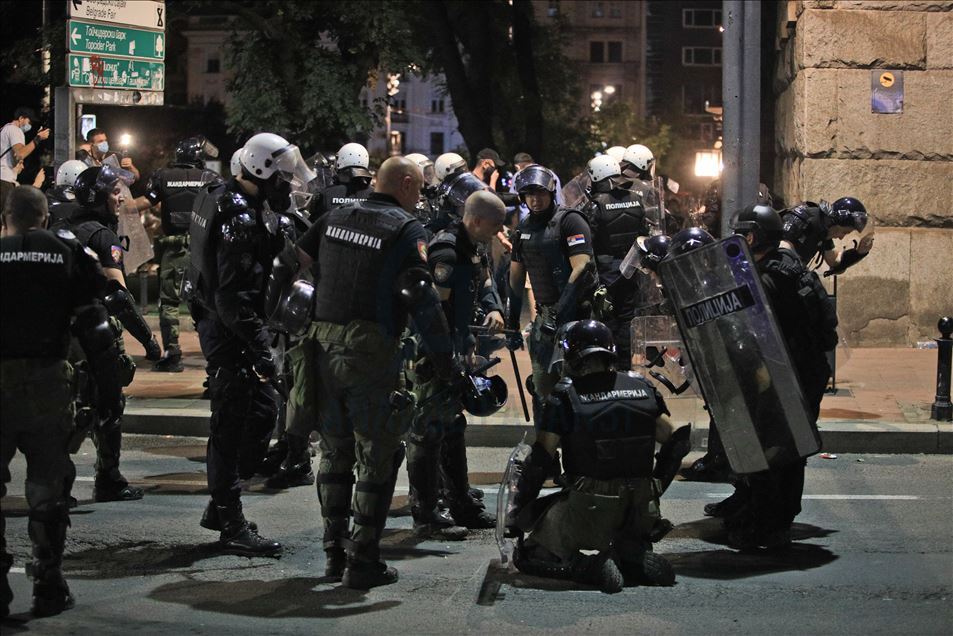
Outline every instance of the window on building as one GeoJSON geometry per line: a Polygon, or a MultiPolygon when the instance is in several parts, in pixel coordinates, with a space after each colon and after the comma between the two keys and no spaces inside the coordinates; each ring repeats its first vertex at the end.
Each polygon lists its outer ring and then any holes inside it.
{"type": "Polygon", "coordinates": [[[617,19],[622,18],[622,3],[617,1],[608,3],[608,13],[610,18],[617,19]]]}
{"type": "Polygon", "coordinates": [[[720,102],[720,97],[721,89],[720,85],[700,83],[693,83],[682,86],[683,96],[682,112],[685,114],[696,115],[707,114],[705,108],[706,102],[720,102]]]}
{"type": "Polygon", "coordinates": [[[591,2],[591,17],[597,18],[601,18],[605,16],[605,8],[603,2],[591,2]]]}
{"type": "Polygon", "coordinates": [[[607,42],[607,61],[610,63],[622,63],[622,42],[609,41],[611,42],[607,42]]]}
{"type": "Polygon", "coordinates": [[[445,153],[444,140],[444,132],[430,132],[430,155],[435,157],[445,153]]]}
{"type": "Polygon", "coordinates": [[[595,63],[604,63],[605,59],[605,51],[604,42],[594,42],[590,42],[590,62],[595,63]]]}
{"type": "Polygon", "coordinates": [[[207,58],[206,65],[206,73],[213,74],[220,73],[220,59],[217,54],[213,56],[211,55],[207,58]]]}
{"type": "Polygon", "coordinates": [[[431,113],[445,113],[445,100],[441,98],[434,98],[431,102],[431,113]]]}
{"type": "Polygon", "coordinates": [[[558,0],[550,0],[548,4],[547,13],[547,17],[555,17],[559,14],[558,0]]]}
{"type": "Polygon", "coordinates": [[[406,97],[401,95],[397,95],[391,98],[391,104],[392,110],[394,110],[402,112],[406,111],[406,97]]]}
{"type": "Polygon", "coordinates": [[[717,28],[722,25],[722,11],[719,9],[711,9],[689,8],[683,10],[683,28],[700,28],[704,29],[717,28]]]}
{"type": "Polygon", "coordinates": [[[682,62],[684,66],[722,66],[722,47],[682,47],[682,62]]]}

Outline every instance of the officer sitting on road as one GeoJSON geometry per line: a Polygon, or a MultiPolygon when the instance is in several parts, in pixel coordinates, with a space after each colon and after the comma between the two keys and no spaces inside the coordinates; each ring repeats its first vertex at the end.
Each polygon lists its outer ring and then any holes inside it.
{"type": "Polygon", "coordinates": [[[587,320],[572,324],[561,343],[568,375],[560,380],[546,402],[531,453],[522,467],[514,499],[506,521],[509,534],[531,533],[519,544],[514,555],[515,566],[525,573],[595,585],[607,593],[620,591],[624,584],[672,585],[675,574],[666,559],[652,552],[652,534],[660,520],[658,499],[671,483],[690,447],[690,424],[675,430],[664,401],[651,384],[633,372],[614,372],[615,351],[610,330],[600,322],[587,320]],[[551,465],[557,446],[562,446],[567,487],[555,495],[536,499],[551,465]],[[656,440],[662,444],[653,467],[656,440]],[[597,555],[583,555],[580,550],[597,550],[597,555]]]}
{"type": "MultiPolygon", "coordinates": [[[[5,235],[0,241],[0,297],[4,309],[3,328],[0,332],[0,405],[3,415],[0,443],[2,458],[2,482],[0,496],[5,496],[11,474],[8,467],[17,449],[25,455],[27,466],[26,497],[29,508],[28,530],[33,546],[33,562],[26,567],[33,578],[33,611],[36,616],[50,616],[73,606],[74,601],[61,570],[69,516],[67,495],[76,473],[67,448],[84,438],[86,431],[73,432],[73,395],[74,369],[67,361],[73,315],[72,332],[76,335],[98,383],[101,411],[108,414],[121,409],[121,390],[118,374],[117,334],[99,300],[107,280],[93,253],[85,249],[68,230],[46,231],[47,201],[40,191],[30,186],[20,186],[11,193],[4,214],[5,235]]],[[[0,582],[0,618],[7,618],[12,594],[7,578],[13,559],[6,551],[5,514],[0,516],[0,561],[3,578],[0,582]]]]}

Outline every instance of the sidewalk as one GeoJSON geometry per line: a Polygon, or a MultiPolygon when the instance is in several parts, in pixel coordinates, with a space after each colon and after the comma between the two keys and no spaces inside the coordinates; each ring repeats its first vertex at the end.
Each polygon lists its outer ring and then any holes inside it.
{"type": "MultiPolygon", "coordinates": [[[[856,348],[849,351],[838,349],[837,392],[824,397],[819,425],[826,450],[831,452],[902,453],[953,453],[953,424],[930,421],[930,409],[935,393],[937,351],[909,348],[856,348]]],[[[205,378],[204,365],[196,335],[188,325],[180,335],[186,371],[176,374],[153,372],[141,346],[126,334],[127,351],[134,356],[139,367],[134,382],[126,391],[129,397],[123,428],[130,433],[203,436],[208,434],[209,401],[200,399],[205,378]]],[[[469,418],[468,444],[472,446],[512,446],[533,429],[523,418],[512,366],[505,350],[497,354],[504,360],[492,370],[507,380],[510,390],[509,402],[499,413],[487,418],[469,418]]],[[[671,398],[663,391],[675,421],[693,423],[693,446],[702,450],[707,443],[707,415],[698,398],[671,398]]],[[[526,350],[516,353],[520,372],[524,379],[532,370],[526,350]]],[[[149,321],[158,333],[157,319],[149,315],[149,321]]]]}

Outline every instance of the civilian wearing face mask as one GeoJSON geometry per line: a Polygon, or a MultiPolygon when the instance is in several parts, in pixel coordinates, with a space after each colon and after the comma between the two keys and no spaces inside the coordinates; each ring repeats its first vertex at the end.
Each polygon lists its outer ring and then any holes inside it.
{"type": "MultiPolygon", "coordinates": [[[[86,156],[77,156],[91,167],[95,167],[103,165],[109,155],[118,153],[110,153],[110,147],[107,135],[104,130],[97,128],[90,129],[85,137],[89,147],[88,153],[81,153],[86,156]]],[[[130,157],[116,155],[119,160],[118,166],[132,173],[134,177],[134,181],[138,181],[140,177],[140,173],[130,157]]]]}
{"type": "Polygon", "coordinates": [[[15,110],[12,121],[3,126],[0,130],[0,210],[4,207],[8,196],[17,185],[17,166],[29,155],[35,150],[38,144],[49,136],[49,130],[41,127],[29,144],[25,142],[25,134],[31,130],[33,121],[37,120],[36,114],[31,108],[22,107],[15,110]]]}

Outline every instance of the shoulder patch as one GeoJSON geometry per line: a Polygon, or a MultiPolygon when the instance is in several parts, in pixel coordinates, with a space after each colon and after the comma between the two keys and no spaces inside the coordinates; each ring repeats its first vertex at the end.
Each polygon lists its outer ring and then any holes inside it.
{"type": "Polygon", "coordinates": [[[122,263],[123,259],[123,250],[121,246],[117,245],[110,245],[110,254],[112,258],[117,264],[122,263]]]}
{"type": "Polygon", "coordinates": [[[453,266],[447,263],[437,263],[434,268],[434,278],[439,283],[444,283],[449,280],[453,272],[453,266]]]}
{"type": "Polygon", "coordinates": [[[64,228],[60,228],[55,231],[56,236],[62,239],[71,240],[76,240],[76,236],[68,229],[64,228]]]}
{"type": "Polygon", "coordinates": [[[417,240],[417,250],[421,257],[425,262],[427,261],[428,251],[427,242],[423,240],[417,240]]]}
{"type": "Polygon", "coordinates": [[[586,241],[584,234],[577,234],[569,236],[566,240],[569,247],[574,246],[580,244],[584,244],[586,241]]]}

